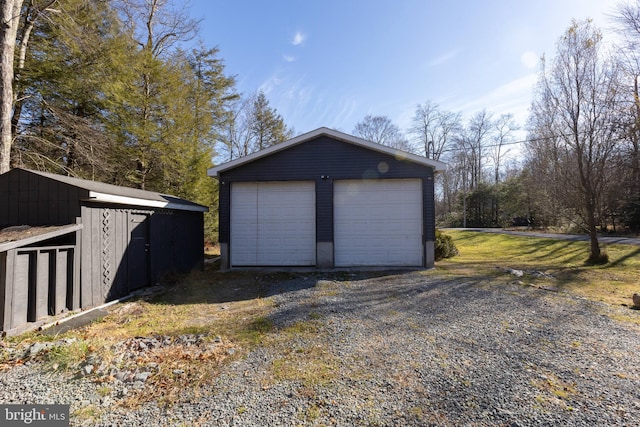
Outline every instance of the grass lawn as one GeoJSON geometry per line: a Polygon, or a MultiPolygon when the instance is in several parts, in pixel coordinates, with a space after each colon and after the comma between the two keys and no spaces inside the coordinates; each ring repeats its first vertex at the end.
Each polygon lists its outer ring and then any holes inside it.
{"type": "Polygon", "coordinates": [[[631,305],[633,292],[640,293],[640,247],[629,245],[603,245],[602,249],[609,254],[609,264],[595,266],[587,266],[584,261],[588,258],[589,243],[468,231],[452,230],[445,233],[451,236],[460,252],[456,257],[436,263],[436,270],[445,272],[452,275],[504,274],[505,269],[523,270],[526,274],[520,279],[526,283],[532,283],[549,288],[565,291],[593,300],[616,305],[626,304],[631,305]],[[548,279],[532,273],[539,272],[553,276],[548,279]]]}

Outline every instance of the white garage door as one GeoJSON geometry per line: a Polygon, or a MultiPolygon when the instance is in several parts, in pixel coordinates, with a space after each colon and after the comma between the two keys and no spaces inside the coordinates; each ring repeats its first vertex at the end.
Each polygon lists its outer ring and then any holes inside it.
{"type": "Polygon", "coordinates": [[[423,262],[422,227],[422,188],[420,179],[400,179],[394,180],[334,181],[334,260],[336,266],[421,266],[423,262]]]}
{"type": "Polygon", "coordinates": [[[231,189],[231,227],[230,260],[232,266],[306,266],[315,265],[316,259],[315,182],[253,182],[251,183],[233,183],[231,189]]]}

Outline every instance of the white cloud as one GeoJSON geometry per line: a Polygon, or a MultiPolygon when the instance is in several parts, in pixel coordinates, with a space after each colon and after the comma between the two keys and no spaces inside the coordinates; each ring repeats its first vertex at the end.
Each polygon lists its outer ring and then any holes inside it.
{"type": "Polygon", "coordinates": [[[446,53],[430,61],[428,64],[431,67],[441,65],[451,60],[457,56],[461,50],[457,49],[446,53]]]}
{"type": "Polygon", "coordinates": [[[293,56],[289,55],[283,55],[283,60],[290,63],[295,61],[297,59],[293,56]]]}
{"type": "Polygon", "coordinates": [[[522,64],[528,69],[532,69],[536,67],[538,65],[540,57],[534,52],[532,51],[527,51],[522,54],[520,59],[522,64]]]}
{"type": "Polygon", "coordinates": [[[445,107],[453,111],[460,111],[467,118],[476,112],[485,109],[489,112],[497,116],[501,114],[513,114],[515,120],[519,125],[524,126],[528,117],[530,104],[532,100],[534,87],[538,76],[534,73],[530,73],[523,77],[516,79],[496,88],[485,94],[475,99],[469,100],[461,105],[445,107]]]}
{"type": "Polygon", "coordinates": [[[275,73],[272,75],[259,86],[258,90],[264,92],[266,96],[271,93],[276,87],[280,86],[283,80],[278,74],[279,73],[275,73]]]}
{"type": "Polygon", "coordinates": [[[306,35],[303,33],[299,31],[297,32],[296,32],[291,43],[295,46],[301,45],[304,41],[306,39],[306,35]]]}

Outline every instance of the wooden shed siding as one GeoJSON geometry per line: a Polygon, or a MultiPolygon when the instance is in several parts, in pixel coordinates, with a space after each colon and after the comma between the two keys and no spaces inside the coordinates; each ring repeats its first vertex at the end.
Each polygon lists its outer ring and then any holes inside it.
{"type": "Polygon", "coordinates": [[[14,272],[15,250],[10,250],[6,252],[0,253],[0,287],[3,291],[0,294],[0,300],[1,304],[0,313],[0,320],[2,323],[2,330],[5,331],[10,329],[13,315],[12,309],[13,303],[13,291],[12,287],[14,283],[14,272]]]}
{"type": "Polygon", "coordinates": [[[433,177],[434,173],[432,168],[358,146],[323,136],[315,139],[220,173],[220,199],[219,204],[220,242],[229,244],[230,234],[230,182],[263,181],[316,180],[316,198],[317,242],[333,242],[333,180],[357,179],[421,178],[423,182],[423,194],[425,203],[424,230],[423,240],[433,240],[435,225],[435,216],[433,212],[433,177]]]}
{"type": "Polygon", "coordinates": [[[151,224],[151,233],[150,237],[151,247],[151,275],[150,280],[155,282],[161,277],[155,272],[166,271],[175,271],[180,263],[179,257],[185,256],[178,253],[179,248],[178,241],[183,237],[180,237],[178,228],[183,228],[183,226],[175,226],[183,220],[173,212],[162,211],[155,214],[150,218],[151,224]],[[176,220],[176,224],[172,223],[176,220]]]}
{"type": "Polygon", "coordinates": [[[0,252],[0,290],[5,290],[2,292],[0,292],[0,326],[3,331],[8,329],[9,323],[5,314],[9,314],[11,312],[10,307],[10,297],[6,291],[8,283],[12,283],[12,278],[8,278],[7,259],[7,252],[0,252]]]}
{"type": "Polygon", "coordinates": [[[129,214],[133,212],[149,215],[150,227],[149,242],[150,246],[149,259],[150,269],[149,281],[154,284],[167,272],[187,272],[202,263],[203,257],[204,231],[203,217],[200,212],[161,210],[119,209],[108,206],[86,205],[82,207],[82,221],[84,226],[82,232],[82,278],[83,288],[81,306],[86,307],[98,304],[126,295],[133,290],[149,284],[129,283],[129,268],[146,268],[146,266],[130,266],[128,253],[131,235],[129,214]]]}
{"type": "MultiPolygon", "coordinates": [[[[34,321],[48,314],[49,282],[50,284],[52,269],[52,260],[53,258],[50,250],[46,250],[42,251],[37,251],[34,255],[36,259],[35,283],[33,285],[35,292],[30,293],[33,297],[33,304],[30,308],[33,314],[32,318],[30,320],[34,321]]],[[[34,266],[33,262],[31,265],[34,266]]]]}
{"type": "Polygon", "coordinates": [[[69,302],[73,301],[72,294],[74,287],[74,255],[75,249],[73,245],[53,245],[40,247],[30,246],[20,247],[0,253],[0,325],[3,331],[15,331],[30,322],[41,320],[50,315],[58,314],[71,308],[69,302]]]}
{"type": "Polygon", "coordinates": [[[83,285],[81,289],[80,307],[89,307],[93,301],[92,288],[83,284],[91,283],[92,279],[92,268],[93,264],[92,259],[93,255],[93,238],[90,230],[92,219],[92,211],[83,207],[81,210],[81,220],[83,224],[83,229],[81,232],[81,282],[83,285]]]}
{"type": "Polygon", "coordinates": [[[40,176],[16,170],[0,176],[0,199],[8,202],[0,204],[0,228],[12,225],[20,225],[27,224],[32,226],[49,225],[61,225],[75,223],[75,218],[80,216],[78,199],[88,197],[88,192],[81,189],[40,176]]]}
{"type": "MultiPolygon", "coordinates": [[[[130,240],[129,219],[128,214],[132,209],[122,209],[104,206],[82,206],[82,221],[84,226],[82,232],[82,278],[83,288],[81,306],[86,307],[102,303],[128,294],[131,289],[128,279],[128,258],[127,253],[130,240]]],[[[150,216],[152,211],[146,211],[150,216]]]]}
{"type": "Polygon", "coordinates": [[[171,229],[172,233],[170,235],[172,239],[168,244],[168,249],[163,256],[172,258],[172,262],[165,261],[163,265],[172,266],[173,270],[181,272],[185,272],[202,265],[203,261],[204,233],[204,224],[203,215],[195,212],[183,211],[173,211],[172,216],[164,216],[167,221],[163,228],[157,228],[159,231],[171,229]],[[189,244],[192,242],[197,242],[202,243],[199,245],[189,244]]]}
{"type": "Polygon", "coordinates": [[[72,293],[67,295],[68,307],[72,310],[78,310],[81,306],[81,266],[83,245],[82,240],[82,230],[75,231],[75,249],[73,255],[73,264],[71,267],[73,271],[70,273],[73,279],[70,291],[72,293]]]}
{"type": "Polygon", "coordinates": [[[11,329],[28,321],[29,293],[29,288],[30,258],[32,255],[28,253],[20,253],[16,250],[8,251],[8,253],[12,259],[13,275],[13,281],[10,285],[10,290],[9,292],[12,296],[11,300],[10,321],[9,325],[11,329]]]}

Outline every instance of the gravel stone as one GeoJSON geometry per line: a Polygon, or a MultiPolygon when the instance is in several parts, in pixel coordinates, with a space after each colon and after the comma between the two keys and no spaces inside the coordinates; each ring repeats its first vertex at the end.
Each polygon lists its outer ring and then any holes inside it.
{"type": "MultiPolygon", "coordinates": [[[[283,348],[259,346],[248,355],[225,366],[215,381],[169,407],[153,402],[134,409],[119,404],[131,390],[146,387],[145,382],[154,368],[147,366],[149,372],[114,372],[108,397],[97,392],[104,384],[91,382],[89,377],[74,377],[44,370],[38,362],[7,368],[0,376],[0,403],[70,403],[72,413],[86,407],[99,406],[95,420],[72,419],[72,424],[115,426],[164,425],[249,426],[327,425],[334,426],[588,426],[597,425],[620,426],[640,425],[640,327],[614,320],[617,315],[640,315],[640,311],[597,303],[519,283],[498,284],[491,278],[462,280],[438,276],[436,272],[398,272],[309,274],[270,283],[266,298],[271,298],[274,308],[268,319],[275,325],[275,333],[298,322],[313,321],[320,331],[292,338],[292,350],[314,349],[331,360],[331,375],[325,383],[306,383],[301,380],[273,379],[273,363],[286,357],[283,348]]],[[[203,336],[135,337],[122,343],[123,360],[135,359],[143,347],[156,348],[178,342],[187,347],[205,345],[203,336]]]]}

